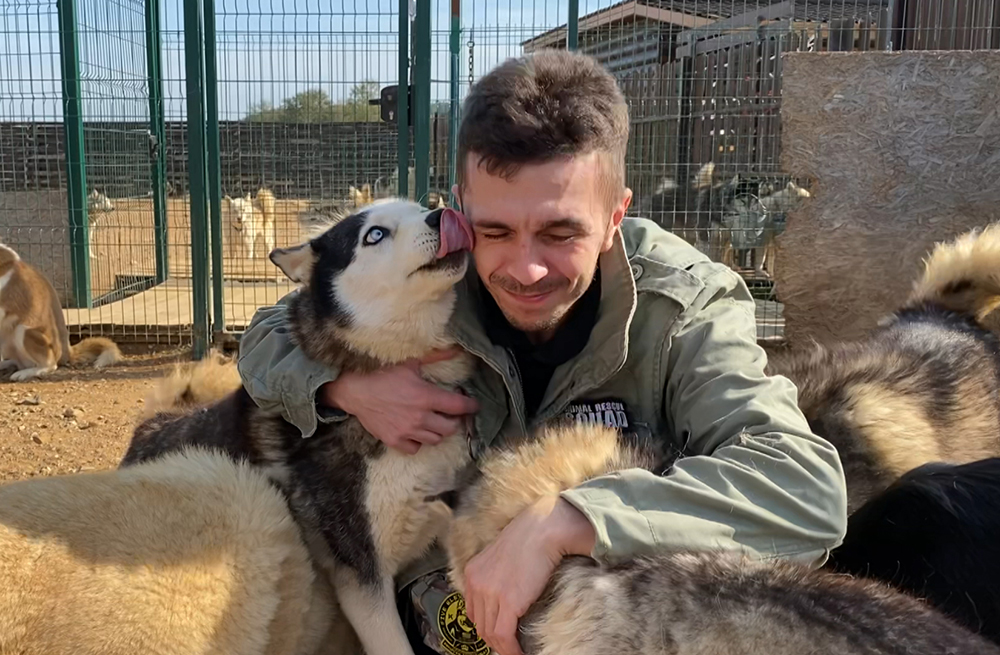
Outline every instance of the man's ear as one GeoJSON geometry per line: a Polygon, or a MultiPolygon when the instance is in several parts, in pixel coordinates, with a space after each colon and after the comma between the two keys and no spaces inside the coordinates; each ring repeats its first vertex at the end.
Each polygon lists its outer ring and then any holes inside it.
{"type": "Polygon", "coordinates": [[[613,212],[610,219],[602,248],[602,252],[606,252],[611,249],[614,244],[615,235],[631,203],[633,196],[632,189],[626,188],[623,196],[613,209],[613,212]]]}
{"type": "Polygon", "coordinates": [[[287,248],[276,248],[270,253],[269,258],[292,282],[299,284],[307,284],[311,276],[311,272],[316,259],[316,254],[311,242],[307,242],[287,248]]]}

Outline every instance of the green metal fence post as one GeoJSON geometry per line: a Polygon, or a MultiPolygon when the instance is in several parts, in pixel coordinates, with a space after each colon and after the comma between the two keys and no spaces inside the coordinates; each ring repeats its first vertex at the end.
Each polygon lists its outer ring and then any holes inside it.
{"type": "MultiPolygon", "coordinates": [[[[448,193],[455,184],[456,176],[457,134],[459,123],[459,101],[460,89],[459,85],[460,69],[461,28],[460,11],[461,0],[451,0],[451,9],[450,50],[451,59],[450,74],[450,103],[448,141],[448,156],[449,166],[448,193]]],[[[457,197],[452,197],[451,207],[457,208],[457,197]]]]}
{"type": "Polygon", "coordinates": [[[568,0],[568,7],[567,30],[567,50],[578,50],[578,31],[579,9],[579,0],[568,0]]]}
{"type": "Polygon", "coordinates": [[[416,15],[414,23],[414,36],[416,48],[414,64],[414,125],[415,199],[422,204],[426,203],[429,184],[430,137],[430,116],[431,16],[432,4],[431,0],[416,0],[416,15]]]}
{"type": "Polygon", "coordinates": [[[221,180],[220,147],[218,115],[218,82],[216,48],[216,21],[214,0],[203,0],[204,6],[205,49],[205,87],[207,122],[207,157],[208,191],[211,237],[213,324],[213,332],[217,334],[222,333],[225,329],[224,297],[223,238],[221,212],[221,180]]]}
{"type": "Polygon", "coordinates": [[[208,320],[209,298],[207,201],[205,184],[206,178],[205,123],[204,102],[203,7],[200,0],[184,0],[184,18],[186,73],[188,153],[190,197],[193,323],[192,328],[194,359],[201,359],[208,353],[208,320]]]}
{"type": "Polygon", "coordinates": [[[166,153],[161,62],[160,11],[160,0],[145,0],[145,11],[147,79],[149,98],[149,110],[150,132],[156,143],[152,155],[152,189],[154,220],[154,241],[155,283],[159,284],[165,281],[169,274],[167,209],[166,202],[166,153]]]}
{"type": "Polygon", "coordinates": [[[87,200],[82,102],[82,94],[79,65],[79,46],[75,0],[57,0],[61,57],[62,94],[68,183],[67,196],[72,280],[74,305],[79,308],[92,308],[89,250],[89,229],[87,200]]]}
{"type": "Polygon", "coordinates": [[[409,136],[409,0],[399,0],[398,9],[398,23],[399,37],[397,111],[396,115],[398,132],[398,156],[397,195],[404,196],[408,187],[409,136]]]}

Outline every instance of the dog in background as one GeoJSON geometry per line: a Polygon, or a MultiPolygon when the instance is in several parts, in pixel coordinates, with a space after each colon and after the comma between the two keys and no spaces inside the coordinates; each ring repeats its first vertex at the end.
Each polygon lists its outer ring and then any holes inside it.
{"type": "Polygon", "coordinates": [[[991,458],[960,465],[936,463],[923,465],[905,474],[884,492],[869,501],[850,516],[845,541],[833,551],[825,566],[833,571],[880,580],[927,601],[963,625],[1000,645],[1000,560],[996,552],[1000,539],[1000,458],[991,458]]]}
{"type": "Polygon", "coordinates": [[[93,365],[96,369],[110,366],[121,360],[121,352],[115,343],[103,337],[86,338],[71,347],[65,320],[56,291],[42,273],[26,262],[9,246],[0,243],[0,371],[13,371],[10,381],[23,381],[47,375],[61,365],[93,365]]]}
{"type": "Polygon", "coordinates": [[[97,259],[93,246],[95,232],[102,214],[115,211],[115,206],[107,196],[94,188],[87,197],[88,221],[89,227],[88,252],[90,259],[97,259]]]}
{"type": "MultiPolygon", "coordinates": [[[[769,655],[872,655],[876,653],[996,655],[1000,649],[922,602],[877,582],[856,579],[777,560],[749,560],[735,553],[669,552],[608,565],[580,555],[563,559],[542,594],[519,620],[518,639],[524,655],[682,655],[686,654],[769,655]]],[[[534,439],[488,454],[458,490],[454,519],[447,540],[450,580],[464,594],[464,574],[468,561],[499,536],[500,531],[526,507],[599,476],[634,467],[661,472],[666,464],[655,451],[623,444],[616,430],[595,423],[550,427],[534,439]]]]}
{"type": "Polygon", "coordinates": [[[372,203],[375,199],[371,191],[370,185],[366,183],[359,189],[353,186],[349,186],[349,199],[352,207],[358,209],[372,203]]]}
{"type": "Polygon", "coordinates": [[[798,403],[814,432],[831,442],[839,452],[845,470],[850,513],[908,471],[933,461],[957,464],[1000,456],[1000,340],[982,322],[1000,303],[1000,223],[968,233],[950,242],[937,244],[925,262],[924,270],[906,303],[860,340],[769,354],[767,372],[787,377],[798,387],[798,403]]]}
{"type": "MultiPolygon", "coordinates": [[[[380,199],[400,197],[398,186],[398,169],[394,169],[390,176],[376,179],[374,190],[374,199],[380,199]]],[[[429,210],[442,209],[447,206],[448,194],[437,191],[428,191],[427,201],[425,205],[429,210]]],[[[416,176],[414,167],[408,167],[408,187],[406,198],[416,201],[416,176]]]]}
{"type": "MultiPolygon", "coordinates": [[[[369,655],[405,655],[412,652],[396,606],[393,579],[403,566],[421,556],[446,529],[450,511],[441,495],[454,488],[456,473],[470,462],[466,434],[456,434],[411,456],[388,448],[365,431],[355,418],[322,425],[314,436],[304,440],[299,430],[279,416],[263,412],[240,384],[238,390],[210,406],[195,410],[166,407],[138,426],[120,466],[127,467],[191,445],[216,448],[262,469],[285,494],[318,566],[328,574],[345,615],[369,655]]],[[[288,307],[292,337],[309,357],[339,370],[369,370],[414,358],[454,343],[447,330],[456,299],[455,285],[464,278],[473,241],[472,229],[462,215],[449,209],[428,212],[413,202],[389,200],[374,203],[338,222],[320,236],[298,246],[272,251],[271,260],[301,288],[288,307]]],[[[473,357],[465,352],[453,359],[422,367],[423,376],[445,387],[456,389],[471,371],[473,357]]],[[[163,396],[168,404],[191,388],[181,376],[163,396]]],[[[221,389],[210,389],[199,397],[210,398],[221,389]]]]}
{"type": "Polygon", "coordinates": [[[274,249],[276,243],[275,222],[275,197],[271,191],[260,187],[254,200],[248,191],[246,196],[235,199],[226,194],[225,199],[233,213],[232,224],[237,231],[241,232],[246,256],[252,260],[255,256],[255,246],[258,236],[263,236],[267,253],[274,249]]]}
{"type": "Polygon", "coordinates": [[[769,181],[760,182],[757,189],[736,189],[731,199],[723,211],[722,224],[714,226],[723,232],[723,248],[720,261],[737,271],[737,257],[748,251],[751,255],[755,276],[769,278],[774,274],[765,268],[766,262],[774,262],[774,239],[784,231],[787,212],[792,209],[802,200],[812,195],[789,179],[783,188],[775,191],[775,185],[769,181]]]}

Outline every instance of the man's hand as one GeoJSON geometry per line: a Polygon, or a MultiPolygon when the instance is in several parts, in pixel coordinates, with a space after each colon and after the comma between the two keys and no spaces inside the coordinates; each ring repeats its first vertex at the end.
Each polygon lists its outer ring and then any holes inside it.
{"type": "Polygon", "coordinates": [[[501,655],[522,655],[516,635],[519,620],[541,594],[564,555],[590,555],[596,539],[593,527],[582,513],[557,495],[542,499],[523,511],[505,527],[496,540],[467,563],[465,571],[466,612],[475,625],[477,633],[494,650],[501,655]]]}
{"type": "Polygon", "coordinates": [[[460,393],[446,391],[423,379],[419,373],[420,366],[446,360],[454,356],[454,349],[435,352],[420,360],[414,360],[367,374],[345,372],[334,381],[322,386],[319,394],[322,402],[356,417],[368,432],[387,445],[408,454],[415,454],[422,444],[437,444],[445,437],[459,432],[462,427],[462,416],[477,412],[479,407],[475,400],[460,393]]]}

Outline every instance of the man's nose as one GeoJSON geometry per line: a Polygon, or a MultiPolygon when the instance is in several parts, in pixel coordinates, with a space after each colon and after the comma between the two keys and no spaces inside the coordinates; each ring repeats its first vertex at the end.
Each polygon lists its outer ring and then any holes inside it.
{"type": "Polygon", "coordinates": [[[508,267],[508,274],[522,285],[527,286],[533,285],[546,277],[549,271],[537,247],[530,243],[518,245],[516,256],[508,267]]]}

